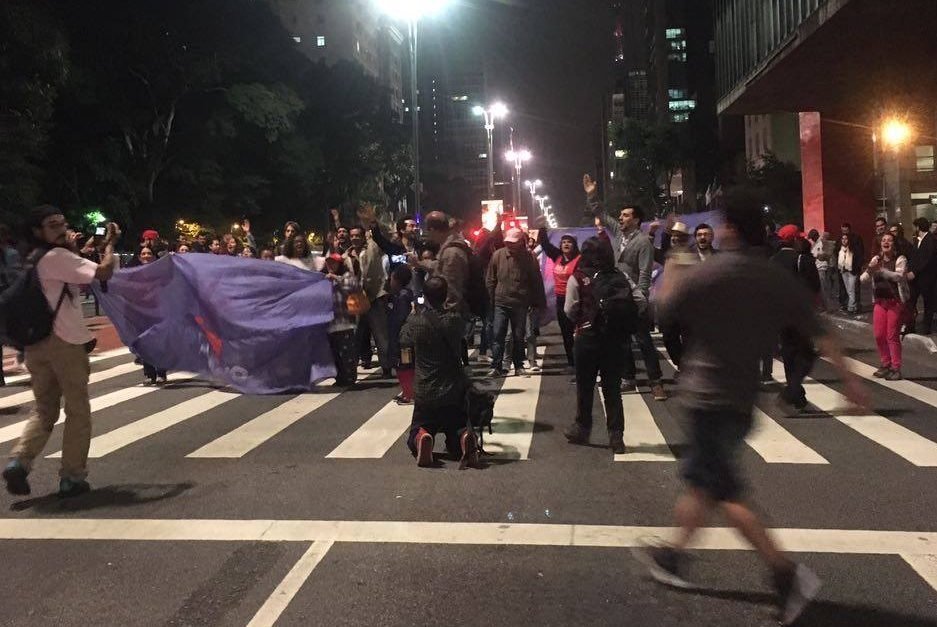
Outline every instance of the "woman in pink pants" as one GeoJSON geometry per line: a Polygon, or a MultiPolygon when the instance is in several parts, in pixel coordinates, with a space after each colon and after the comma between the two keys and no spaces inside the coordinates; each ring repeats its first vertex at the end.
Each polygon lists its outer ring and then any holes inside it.
{"type": "Polygon", "coordinates": [[[873,375],[891,381],[900,380],[902,353],[900,331],[904,315],[904,303],[909,299],[909,287],[906,279],[907,259],[896,251],[894,235],[887,233],[882,236],[879,254],[872,258],[866,271],[861,278],[862,282],[872,281],[874,294],[873,329],[882,365],[873,375]]]}

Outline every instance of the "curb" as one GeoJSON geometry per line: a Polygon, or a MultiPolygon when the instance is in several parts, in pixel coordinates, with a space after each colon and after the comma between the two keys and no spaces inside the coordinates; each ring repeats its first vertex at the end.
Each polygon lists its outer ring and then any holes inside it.
{"type": "MultiPolygon", "coordinates": [[[[820,315],[829,321],[840,330],[869,333],[871,328],[871,323],[863,320],[858,320],[845,318],[831,314],[825,313],[820,315]]],[[[911,333],[903,337],[902,343],[905,347],[915,349],[922,351],[930,355],[937,354],[937,343],[929,336],[911,333]]]]}

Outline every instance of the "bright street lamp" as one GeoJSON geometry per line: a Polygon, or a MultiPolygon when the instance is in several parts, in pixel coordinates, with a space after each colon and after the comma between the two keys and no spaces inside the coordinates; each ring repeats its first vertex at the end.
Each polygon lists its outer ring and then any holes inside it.
{"type": "Polygon", "coordinates": [[[487,154],[488,168],[488,199],[494,199],[493,137],[496,119],[505,117],[508,113],[508,108],[502,103],[498,102],[485,109],[484,107],[476,105],[472,110],[473,114],[477,116],[484,116],[488,148],[487,154]]]}
{"type": "Polygon", "coordinates": [[[536,190],[544,184],[540,179],[533,181],[528,180],[523,183],[530,192],[531,200],[531,215],[536,207],[536,190]]]}
{"type": "Polygon", "coordinates": [[[418,70],[418,25],[421,18],[439,12],[448,4],[451,0],[374,0],[377,8],[382,12],[392,18],[405,20],[408,25],[410,61],[410,103],[412,130],[412,142],[415,204],[414,211],[416,215],[420,214],[420,198],[421,194],[420,173],[419,133],[418,70]]]}
{"type": "MultiPolygon", "coordinates": [[[[884,145],[890,146],[894,153],[896,165],[895,196],[894,200],[895,220],[901,220],[901,159],[900,150],[913,139],[913,129],[909,123],[897,117],[892,117],[883,122],[881,130],[881,137],[884,145]]],[[[883,188],[884,186],[884,162],[883,164],[883,188]]],[[[883,191],[883,204],[885,195],[883,191]]]]}
{"type": "Polygon", "coordinates": [[[530,151],[525,149],[517,150],[512,149],[506,153],[505,157],[509,161],[514,163],[515,171],[515,212],[521,210],[521,173],[524,162],[529,161],[532,157],[530,151]]]}

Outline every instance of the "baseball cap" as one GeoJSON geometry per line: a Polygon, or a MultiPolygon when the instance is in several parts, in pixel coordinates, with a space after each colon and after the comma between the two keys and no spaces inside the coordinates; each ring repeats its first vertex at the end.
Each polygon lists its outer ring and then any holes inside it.
{"type": "Polygon", "coordinates": [[[800,229],[795,225],[789,224],[782,227],[776,232],[779,238],[784,241],[792,241],[801,236],[800,229]]]}
{"type": "Polygon", "coordinates": [[[522,241],[524,238],[524,233],[522,229],[514,227],[508,230],[504,238],[506,242],[514,243],[522,241]]]}
{"type": "Polygon", "coordinates": [[[141,239],[145,240],[149,239],[150,240],[159,240],[159,235],[157,231],[152,229],[147,230],[143,231],[141,239]]]}

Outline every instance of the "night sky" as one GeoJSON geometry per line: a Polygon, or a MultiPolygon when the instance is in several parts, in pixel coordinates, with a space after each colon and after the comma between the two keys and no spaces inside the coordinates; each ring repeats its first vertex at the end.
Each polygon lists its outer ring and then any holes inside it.
{"type": "Polygon", "coordinates": [[[420,53],[436,55],[452,68],[476,64],[484,57],[488,63],[491,100],[502,99],[512,111],[505,125],[515,126],[515,145],[530,148],[535,158],[524,170],[522,178],[541,178],[545,184],[544,193],[549,195],[560,224],[572,225],[578,222],[583,202],[581,179],[583,172],[593,172],[599,142],[598,131],[601,120],[603,95],[610,82],[610,67],[614,49],[610,3],[603,0],[457,0],[439,16],[425,21],[422,32],[425,37],[420,53]]]}

